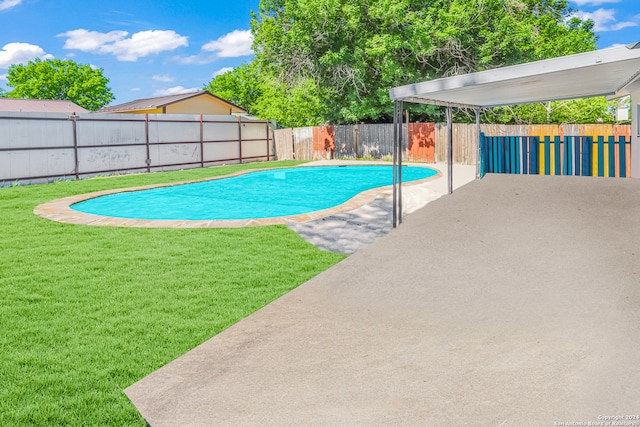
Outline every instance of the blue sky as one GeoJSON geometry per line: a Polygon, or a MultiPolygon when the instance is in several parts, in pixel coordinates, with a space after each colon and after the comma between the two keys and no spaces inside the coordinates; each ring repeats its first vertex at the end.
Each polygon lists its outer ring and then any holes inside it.
{"type": "MultiPolygon", "coordinates": [[[[37,57],[67,59],[102,68],[116,97],[112,104],[127,102],[134,99],[199,90],[217,74],[251,60],[250,10],[257,10],[259,0],[203,1],[121,0],[91,1],[0,0],[0,87],[5,88],[7,68],[13,63],[25,63],[37,57]]],[[[640,0],[574,0],[569,2],[581,18],[594,20],[600,48],[640,41],[640,0]]]]}

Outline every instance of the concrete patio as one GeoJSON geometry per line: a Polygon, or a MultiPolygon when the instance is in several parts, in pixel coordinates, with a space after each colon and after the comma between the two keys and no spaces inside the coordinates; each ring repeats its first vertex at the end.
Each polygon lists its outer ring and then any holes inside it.
{"type": "Polygon", "coordinates": [[[630,179],[489,175],[431,203],[408,216],[404,224],[362,250],[125,390],[150,426],[367,426],[390,425],[441,426],[511,426],[604,425],[609,421],[640,424],[640,420],[606,418],[640,415],[640,349],[638,345],[640,318],[640,181],[630,179]]]}

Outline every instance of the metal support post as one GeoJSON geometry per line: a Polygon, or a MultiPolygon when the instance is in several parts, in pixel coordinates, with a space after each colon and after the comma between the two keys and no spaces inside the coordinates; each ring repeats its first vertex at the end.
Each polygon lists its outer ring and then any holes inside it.
{"type": "Polygon", "coordinates": [[[448,106],[446,111],[447,127],[448,151],[447,149],[448,171],[448,194],[453,194],[453,173],[452,169],[453,165],[453,138],[452,115],[452,107],[448,106]]]}
{"type": "Polygon", "coordinates": [[[476,159],[476,179],[480,179],[480,166],[481,158],[480,160],[481,151],[481,147],[480,145],[481,141],[481,137],[480,114],[480,108],[476,108],[475,111],[476,125],[477,139],[476,144],[477,142],[476,159]]]}
{"type": "Polygon", "coordinates": [[[73,113],[67,117],[72,123],[73,142],[74,160],[74,172],[76,180],[78,180],[80,175],[79,174],[79,154],[77,128],[77,120],[80,118],[75,113],[73,113]]]}
{"type": "Polygon", "coordinates": [[[398,135],[399,133],[398,142],[398,167],[397,171],[398,175],[398,223],[401,224],[403,212],[402,211],[402,173],[403,151],[403,134],[402,105],[401,103],[399,114],[398,135]]]}
{"type": "Polygon", "coordinates": [[[392,155],[393,159],[393,190],[392,223],[393,228],[396,228],[398,224],[398,217],[402,215],[401,211],[398,211],[399,206],[398,199],[399,193],[396,185],[401,184],[398,166],[399,164],[399,153],[401,153],[402,131],[402,108],[403,104],[402,101],[395,101],[394,106],[393,149],[392,155]]]}

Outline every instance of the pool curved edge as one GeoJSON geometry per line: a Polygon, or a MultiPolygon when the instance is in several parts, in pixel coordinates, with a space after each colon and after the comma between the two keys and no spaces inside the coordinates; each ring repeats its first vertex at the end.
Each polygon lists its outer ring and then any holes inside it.
{"type": "MultiPolygon", "coordinates": [[[[72,209],[70,205],[94,198],[115,193],[136,191],[223,179],[263,170],[287,169],[288,168],[268,168],[252,169],[221,176],[202,179],[125,188],[106,190],[71,196],[46,202],[35,207],[33,212],[40,217],[62,223],[80,225],[145,228],[235,228],[274,225],[282,225],[292,222],[305,222],[353,210],[371,202],[377,197],[382,195],[391,190],[393,186],[387,186],[370,189],[362,192],[341,204],[327,209],[290,216],[235,220],[151,220],[111,217],[85,213],[72,209]]],[[[426,164],[409,164],[412,166],[429,168],[435,170],[436,174],[425,179],[402,183],[403,187],[418,185],[440,178],[443,172],[426,164]]],[[[357,163],[349,162],[348,165],[388,165],[388,163],[357,163]]],[[[324,167],[310,163],[303,167],[324,167]]],[[[345,165],[348,163],[336,163],[336,165],[345,165]]]]}

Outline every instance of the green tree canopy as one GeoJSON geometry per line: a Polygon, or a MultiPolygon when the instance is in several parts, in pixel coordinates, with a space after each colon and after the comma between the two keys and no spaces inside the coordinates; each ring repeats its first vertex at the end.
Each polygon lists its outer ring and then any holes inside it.
{"type": "Polygon", "coordinates": [[[20,64],[9,66],[7,78],[7,86],[14,88],[7,95],[13,98],[68,100],[73,102],[90,111],[94,111],[106,105],[115,98],[110,89],[107,85],[109,81],[103,74],[103,69],[95,69],[88,65],[81,65],[71,60],[65,60],[53,59],[44,61],[37,59],[25,65],[20,64]]]}
{"type": "Polygon", "coordinates": [[[267,75],[259,75],[256,64],[252,62],[233,69],[233,70],[216,77],[203,88],[213,94],[244,108],[251,114],[267,119],[274,120],[278,123],[288,126],[298,126],[319,125],[324,123],[326,115],[317,92],[317,86],[312,79],[301,79],[293,85],[286,85],[267,75]]]}
{"type": "Polygon", "coordinates": [[[260,91],[255,64],[252,63],[243,65],[225,73],[217,76],[203,88],[213,94],[237,105],[254,114],[254,105],[260,95],[260,91]]]}
{"type": "Polygon", "coordinates": [[[515,124],[545,124],[549,123],[562,124],[616,123],[613,114],[615,102],[608,102],[605,97],[588,98],[558,101],[494,108],[486,111],[485,116],[490,123],[515,124]]]}
{"type": "MultiPolygon", "coordinates": [[[[388,88],[400,85],[591,50],[597,45],[591,22],[573,18],[565,0],[271,0],[260,0],[259,11],[252,17],[257,82],[276,82],[278,86],[296,94],[295,88],[316,86],[307,100],[311,110],[322,112],[324,122],[390,121],[393,106],[389,99],[388,88]]],[[[275,109],[283,97],[270,98],[263,92],[259,98],[264,111],[275,109]],[[270,103],[275,105],[270,109],[264,107],[270,103]]],[[[410,106],[415,113],[430,114],[435,110],[422,106],[410,106]]],[[[317,114],[301,114],[312,118],[317,114]]],[[[304,103],[296,108],[305,108],[304,103]]]]}

